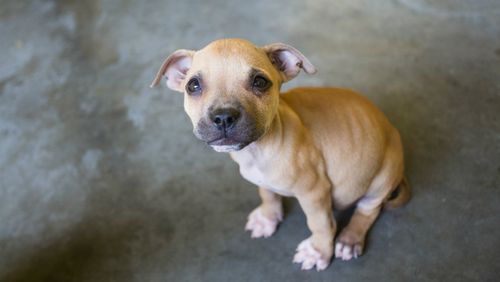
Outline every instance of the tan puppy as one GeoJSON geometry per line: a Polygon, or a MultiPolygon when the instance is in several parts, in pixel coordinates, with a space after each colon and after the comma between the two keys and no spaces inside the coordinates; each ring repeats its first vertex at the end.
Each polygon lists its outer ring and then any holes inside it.
{"type": "Polygon", "coordinates": [[[177,50],[165,60],[151,86],[157,85],[163,76],[167,76],[167,86],[174,90],[185,93],[184,107],[193,124],[195,136],[210,145],[217,151],[228,152],[239,165],[242,176],[259,187],[262,204],[250,213],[246,227],[251,233],[253,238],[272,236],[283,217],[281,196],[292,196],[297,198],[307,218],[307,225],[313,234],[297,246],[294,262],[302,263],[302,269],[312,269],[322,270],[327,267],[333,255],[344,260],[349,260],[362,254],[366,233],[378,216],[382,206],[396,207],[409,200],[409,187],[403,176],[404,167],[402,146],[399,133],[376,107],[363,97],[349,90],[334,88],[297,88],[280,95],[280,88],[283,83],[295,77],[301,69],[310,75],[317,70],[299,51],[288,45],[277,43],[258,48],[248,41],[237,39],[224,39],[213,42],[199,51],[177,50]],[[356,208],[348,226],[341,232],[334,247],[336,225],[331,208],[343,209],[354,204],[356,208]],[[399,196],[388,201],[389,195],[398,188],[399,196]]]}

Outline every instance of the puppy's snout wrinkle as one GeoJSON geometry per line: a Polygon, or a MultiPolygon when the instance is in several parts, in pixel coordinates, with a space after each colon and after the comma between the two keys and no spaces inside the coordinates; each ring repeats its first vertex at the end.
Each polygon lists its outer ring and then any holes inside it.
{"type": "Polygon", "coordinates": [[[216,128],[220,131],[225,131],[231,128],[236,124],[239,119],[241,115],[240,111],[234,108],[221,108],[214,110],[210,115],[210,119],[213,123],[216,128]]]}

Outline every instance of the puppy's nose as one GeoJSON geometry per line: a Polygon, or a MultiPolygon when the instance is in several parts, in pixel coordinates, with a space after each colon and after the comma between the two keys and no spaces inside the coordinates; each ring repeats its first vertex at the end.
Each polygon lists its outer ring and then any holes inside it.
{"type": "Polygon", "coordinates": [[[210,118],[219,131],[224,131],[230,128],[235,125],[240,116],[240,112],[237,110],[233,108],[221,108],[223,109],[218,109],[212,112],[210,116],[210,118]]]}

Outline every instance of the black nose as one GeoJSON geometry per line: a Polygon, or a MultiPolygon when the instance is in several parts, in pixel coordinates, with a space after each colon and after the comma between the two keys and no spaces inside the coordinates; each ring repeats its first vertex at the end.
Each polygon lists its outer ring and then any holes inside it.
{"type": "Polygon", "coordinates": [[[219,131],[224,131],[230,128],[235,125],[240,116],[240,112],[237,110],[233,108],[224,108],[220,109],[217,109],[211,113],[210,118],[219,131]]]}

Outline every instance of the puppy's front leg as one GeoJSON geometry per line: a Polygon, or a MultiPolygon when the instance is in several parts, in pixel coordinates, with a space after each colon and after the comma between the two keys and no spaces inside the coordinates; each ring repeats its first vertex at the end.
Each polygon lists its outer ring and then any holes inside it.
{"type": "Polygon", "coordinates": [[[299,244],[294,258],[294,262],[302,264],[302,269],[308,270],[316,266],[317,271],[325,269],[329,265],[333,252],[333,241],[336,228],[336,224],[333,217],[332,206],[332,198],[330,188],[326,186],[315,187],[296,195],[299,202],[307,218],[307,224],[313,235],[299,244]]]}
{"type": "Polygon", "coordinates": [[[251,231],[251,238],[257,238],[264,237],[266,238],[270,236],[274,233],[277,228],[278,224],[282,221],[283,217],[282,199],[280,195],[276,194],[265,188],[260,187],[259,190],[259,194],[263,203],[258,207],[252,211],[248,217],[248,221],[245,227],[246,230],[251,231]]]}

